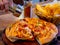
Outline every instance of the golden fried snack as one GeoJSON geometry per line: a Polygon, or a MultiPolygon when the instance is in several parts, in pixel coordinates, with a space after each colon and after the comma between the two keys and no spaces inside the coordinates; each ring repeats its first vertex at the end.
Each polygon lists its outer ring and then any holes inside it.
{"type": "Polygon", "coordinates": [[[34,40],[33,36],[31,32],[31,30],[28,25],[27,22],[26,22],[22,20],[23,21],[17,21],[16,23],[12,24],[12,26],[7,27],[6,31],[5,32],[8,39],[13,42],[17,40],[17,39],[26,40],[34,40]]]}
{"type": "Polygon", "coordinates": [[[43,7],[37,4],[36,5],[36,10],[43,14],[43,15],[47,15],[47,11],[43,9],[43,7]]]}
{"type": "Polygon", "coordinates": [[[43,6],[43,5],[36,4],[36,7],[34,9],[34,13],[39,17],[44,20],[51,22],[57,25],[59,24],[60,20],[59,16],[60,18],[60,3],[56,3],[54,4],[47,4],[43,6]]]}
{"type": "Polygon", "coordinates": [[[49,42],[55,38],[58,32],[58,31],[57,27],[53,24],[40,19],[36,18],[25,18],[23,19],[19,21],[18,21],[7,28],[5,32],[8,39],[10,38],[12,40],[13,39],[17,39],[15,38],[20,39],[25,40],[23,39],[28,40],[35,40],[33,39],[34,37],[42,44],[44,44],[49,42]],[[47,38],[47,42],[46,40],[47,38]]]}
{"type": "Polygon", "coordinates": [[[40,12],[42,15],[47,16],[45,15],[49,16],[53,16],[59,14],[60,14],[60,4],[56,4],[58,3],[54,4],[50,5],[52,4],[48,4],[44,6],[42,6],[38,4],[36,4],[36,7],[35,7],[37,11],[35,12],[40,12]]]}

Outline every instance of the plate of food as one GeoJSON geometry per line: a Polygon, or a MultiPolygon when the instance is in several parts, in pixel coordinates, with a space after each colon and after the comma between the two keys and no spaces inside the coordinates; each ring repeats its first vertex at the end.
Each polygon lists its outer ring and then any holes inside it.
{"type": "Polygon", "coordinates": [[[49,22],[51,22],[57,25],[60,23],[60,2],[58,0],[56,3],[50,2],[41,4],[39,3],[38,5],[38,3],[34,6],[33,10],[34,14],[38,16],[40,18],[49,22]]]}
{"type": "Polygon", "coordinates": [[[6,36],[9,41],[14,42],[18,40],[25,40],[34,41],[36,39],[39,44],[44,44],[50,42],[55,38],[58,33],[58,31],[57,27],[53,24],[49,22],[47,22],[38,18],[25,18],[20,20],[19,20],[16,22],[8,26],[5,31],[6,36]]]}

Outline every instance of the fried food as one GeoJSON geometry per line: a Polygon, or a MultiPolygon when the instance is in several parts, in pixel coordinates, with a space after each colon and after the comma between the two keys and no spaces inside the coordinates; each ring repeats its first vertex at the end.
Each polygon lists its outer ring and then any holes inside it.
{"type": "Polygon", "coordinates": [[[15,37],[15,39],[28,40],[32,40],[30,41],[34,40],[33,36],[31,32],[31,30],[28,25],[27,22],[26,22],[22,20],[23,21],[17,21],[16,23],[12,24],[12,26],[7,27],[6,32],[6,36],[11,39],[11,42],[13,38],[14,39],[15,37]]]}
{"type": "Polygon", "coordinates": [[[57,15],[60,14],[60,4],[58,3],[55,4],[47,4],[44,6],[37,4],[36,3],[35,11],[37,12],[34,12],[38,15],[37,11],[38,12],[41,14],[38,14],[46,17],[52,17],[57,15]]]}
{"type": "Polygon", "coordinates": [[[53,24],[40,19],[36,18],[25,18],[23,19],[19,21],[18,21],[7,28],[5,32],[7,37],[8,38],[17,39],[13,37],[17,37],[19,39],[25,40],[23,39],[28,40],[33,40],[34,38],[34,37],[38,39],[41,44],[44,44],[49,42],[53,39],[54,39],[58,32],[58,31],[57,27],[53,24]],[[47,40],[45,43],[46,38],[47,40]]]}

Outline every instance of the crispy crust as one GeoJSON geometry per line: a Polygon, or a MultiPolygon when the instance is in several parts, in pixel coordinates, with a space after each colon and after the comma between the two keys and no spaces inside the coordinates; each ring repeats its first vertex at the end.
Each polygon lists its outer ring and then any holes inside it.
{"type": "Polygon", "coordinates": [[[12,37],[17,37],[23,39],[33,40],[32,39],[33,37],[31,32],[33,32],[34,37],[36,37],[38,41],[42,44],[49,42],[54,38],[55,38],[56,34],[57,36],[58,31],[57,27],[53,24],[42,20],[37,18],[25,18],[21,20],[16,22],[17,23],[12,24],[11,26],[6,29],[6,36],[9,37],[7,36],[12,37]],[[26,29],[23,28],[28,27],[30,29],[27,29],[27,32],[26,29]],[[22,30],[23,33],[21,33],[22,30]],[[17,31],[17,29],[18,29],[18,30],[17,31]],[[29,33],[28,34],[28,32],[29,32],[29,33]]]}
{"type": "Polygon", "coordinates": [[[12,24],[12,26],[7,27],[6,31],[5,31],[7,38],[13,38],[25,40],[34,40],[33,36],[31,32],[31,29],[29,28],[27,23],[23,21],[17,21],[16,23],[12,24]],[[24,26],[27,25],[27,27],[24,26]]]}
{"type": "Polygon", "coordinates": [[[50,25],[51,27],[48,27],[51,29],[47,32],[46,36],[42,37],[41,38],[39,34],[37,37],[37,40],[42,44],[43,44],[47,43],[51,41],[55,38],[58,33],[58,30],[55,25],[51,24],[50,25]],[[52,27],[52,29],[50,28],[52,27]]]}

